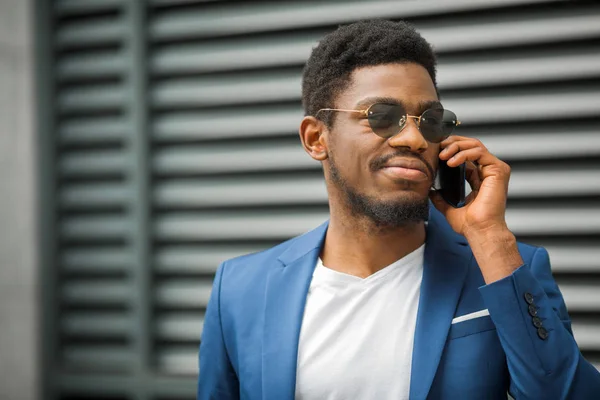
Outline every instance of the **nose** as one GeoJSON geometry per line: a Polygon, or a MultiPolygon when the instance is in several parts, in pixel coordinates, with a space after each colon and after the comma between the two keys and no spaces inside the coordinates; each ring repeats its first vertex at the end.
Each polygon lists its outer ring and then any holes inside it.
{"type": "Polygon", "coordinates": [[[418,153],[422,153],[426,151],[428,147],[428,143],[420,131],[417,124],[417,118],[407,116],[405,126],[395,135],[388,139],[388,144],[393,147],[404,147],[410,149],[411,152],[418,153]]]}

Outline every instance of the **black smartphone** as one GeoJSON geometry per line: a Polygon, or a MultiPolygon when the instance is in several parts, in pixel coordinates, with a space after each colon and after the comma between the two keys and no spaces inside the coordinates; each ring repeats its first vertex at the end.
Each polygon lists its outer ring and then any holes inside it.
{"type": "Polygon", "coordinates": [[[439,160],[438,170],[434,184],[434,188],[440,193],[443,199],[455,208],[459,208],[465,205],[465,175],[466,167],[464,163],[456,167],[449,167],[445,160],[439,160]]]}

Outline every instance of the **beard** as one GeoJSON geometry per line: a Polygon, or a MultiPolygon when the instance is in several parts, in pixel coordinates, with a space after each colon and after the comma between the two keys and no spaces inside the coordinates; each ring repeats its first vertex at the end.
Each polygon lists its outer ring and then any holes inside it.
{"type": "Polygon", "coordinates": [[[423,199],[403,198],[388,200],[381,200],[361,193],[354,188],[344,179],[335,163],[331,153],[328,156],[330,166],[329,170],[331,181],[341,192],[350,211],[353,216],[364,216],[374,223],[377,227],[382,229],[401,228],[423,221],[427,220],[429,216],[429,205],[427,196],[423,199]]]}

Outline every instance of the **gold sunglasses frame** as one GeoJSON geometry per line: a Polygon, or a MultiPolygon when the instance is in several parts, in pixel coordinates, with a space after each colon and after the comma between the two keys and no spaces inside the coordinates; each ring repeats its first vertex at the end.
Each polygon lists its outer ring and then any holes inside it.
{"type": "MultiPolygon", "coordinates": [[[[343,109],[339,109],[327,108],[319,109],[315,115],[315,117],[322,111],[332,111],[362,113],[368,120],[370,108],[377,104],[383,104],[381,103],[374,103],[364,110],[343,109]]],[[[402,122],[404,123],[401,125],[399,123],[400,129],[396,134],[401,132],[406,126],[407,119],[412,118],[415,122],[420,131],[420,124],[422,115],[425,111],[420,116],[416,116],[405,114],[400,118],[399,122],[402,122]]],[[[457,119],[455,127],[459,126],[462,122],[457,119]]]]}

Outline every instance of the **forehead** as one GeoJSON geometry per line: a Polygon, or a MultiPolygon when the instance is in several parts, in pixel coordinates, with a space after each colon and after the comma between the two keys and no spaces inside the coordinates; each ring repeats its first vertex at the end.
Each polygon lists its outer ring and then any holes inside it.
{"type": "Polygon", "coordinates": [[[372,98],[386,98],[395,99],[406,106],[409,110],[429,101],[437,101],[438,97],[432,81],[426,69],[416,63],[393,63],[359,68],[353,71],[348,89],[341,93],[338,99],[338,106],[351,108],[363,104],[365,99],[372,98]]]}

